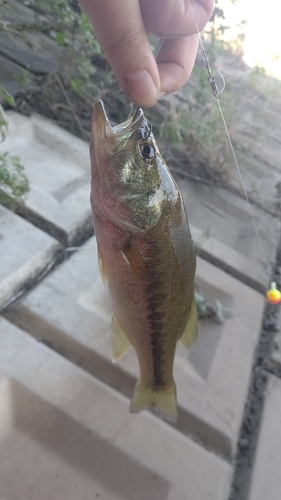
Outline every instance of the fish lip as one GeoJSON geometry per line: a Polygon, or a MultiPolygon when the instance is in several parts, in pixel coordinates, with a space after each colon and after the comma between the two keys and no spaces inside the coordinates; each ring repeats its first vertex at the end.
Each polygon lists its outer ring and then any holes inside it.
{"type": "Polygon", "coordinates": [[[101,140],[110,137],[114,136],[117,138],[124,135],[133,133],[137,128],[141,127],[145,119],[143,111],[139,106],[131,117],[125,121],[119,124],[112,126],[107,115],[104,104],[100,99],[94,105],[92,120],[92,128],[94,132],[94,136],[101,140]]]}
{"type": "Polygon", "coordinates": [[[103,102],[100,100],[95,102],[92,116],[92,128],[93,136],[101,140],[105,138],[113,135],[113,129],[107,116],[103,102]]]}
{"type": "Polygon", "coordinates": [[[137,109],[130,118],[120,124],[118,124],[113,127],[113,131],[114,135],[121,135],[132,132],[139,127],[144,119],[144,115],[143,111],[139,106],[137,109]]]}

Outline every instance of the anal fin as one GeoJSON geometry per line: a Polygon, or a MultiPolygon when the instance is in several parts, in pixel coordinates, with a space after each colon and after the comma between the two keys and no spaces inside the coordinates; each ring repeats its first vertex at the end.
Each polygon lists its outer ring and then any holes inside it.
{"type": "Polygon", "coordinates": [[[180,339],[183,344],[187,349],[190,348],[194,341],[196,340],[197,336],[197,310],[195,301],[193,298],[193,300],[190,313],[188,319],[187,323],[180,339]]]}
{"type": "Polygon", "coordinates": [[[129,349],[130,345],[130,344],[124,332],[120,326],[118,321],[116,317],[114,316],[113,315],[111,325],[112,333],[111,337],[112,345],[112,361],[115,362],[129,349]]]}

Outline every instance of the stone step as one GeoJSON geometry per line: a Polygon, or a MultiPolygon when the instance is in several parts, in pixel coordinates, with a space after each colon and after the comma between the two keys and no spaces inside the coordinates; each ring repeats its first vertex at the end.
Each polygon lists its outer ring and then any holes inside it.
{"type": "Polygon", "coordinates": [[[265,211],[251,204],[251,209],[258,232],[260,243],[257,237],[250,212],[246,200],[224,189],[193,182],[188,182],[182,178],[177,178],[177,182],[181,191],[190,225],[196,228],[195,238],[200,230],[198,250],[202,247],[202,257],[210,259],[205,255],[210,253],[214,263],[220,266],[238,278],[263,293],[268,286],[270,280],[272,265],[275,261],[275,257],[280,233],[280,221],[265,211]],[[204,255],[205,246],[207,251],[204,255]]]}
{"type": "Polygon", "coordinates": [[[260,264],[255,260],[246,257],[232,248],[209,236],[206,232],[190,226],[192,236],[196,249],[197,255],[201,257],[220,268],[249,286],[263,294],[265,294],[268,288],[268,278],[265,274],[260,264]]]}
{"type": "MultiPolygon", "coordinates": [[[[188,353],[179,342],[175,363],[174,373],[177,386],[179,409],[179,418],[176,426],[182,431],[230,460],[234,454],[246,398],[254,351],[260,332],[264,299],[260,294],[198,257],[197,264],[196,286],[209,302],[220,301],[224,307],[232,308],[233,316],[221,324],[210,321],[200,321],[198,341],[188,353]]],[[[134,350],[130,349],[115,365],[111,361],[110,330],[111,311],[109,300],[100,278],[97,259],[96,241],[93,237],[85,246],[43,281],[38,287],[5,311],[5,316],[76,363],[84,367],[95,376],[116,388],[124,394],[131,396],[139,370],[134,350]]]]}
{"type": "Polygon", "coordinates": [[[88,144],[62,129],[52,122],[40,116],[26,117],[14,112],[6,112],[9,126],[9,134],[4,142],[0,146],[0,153],[6,152],[19,156],[20,160],[23,165],[30,184],[30,189],[25,198],[25,202],[18,209],[21,214],[30,221],[61,241],[65,245],[71,245],[93,233],[91,211],[89,198],[90,194],[90,171],[89,148],[88,144]]]}
{"type": "Polygon", "coordinates": [[[51,263],[56,261],[62,251],[60,243],[56,240],[9,210],[0,205],[0,305],[0,309],[15,295],[22,289],[29,286],[51,263]]]}
{"type": "Polygon", "coordinates": [[[139,415],[128,414],[128,400],[119,393],[77,367],[0,317],[0,500],[75,500],[80,499],[121,500],[203,500],[227,500],[232,473],[231,466],[174,429],[147,412],[139,415]]]}

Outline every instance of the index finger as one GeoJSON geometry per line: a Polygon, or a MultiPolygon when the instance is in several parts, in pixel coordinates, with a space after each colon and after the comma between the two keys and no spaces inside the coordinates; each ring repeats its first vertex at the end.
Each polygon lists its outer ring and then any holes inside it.
{"type": "Polygon", "coordinates": [[[165,39],[162,44],[159,53],[157,57],[158,69],[160,77],[161,87],[161,94],[167,94],[176,91],[184,85],[188,79],[192,71],[197,53],[199,38],[197,34],[191,36],[179,39],[165,39]]]}
{"type": "Polygon", "coordinates": [[[138,0],[80,0],[80,4],[89,17],[101,46],[114,72],[121,87],[131,100],[144,107],[148,107],[154,104],[158,100],[160,89],[160,78],[156,62],[153,56],[142,19],[138,0]]]}

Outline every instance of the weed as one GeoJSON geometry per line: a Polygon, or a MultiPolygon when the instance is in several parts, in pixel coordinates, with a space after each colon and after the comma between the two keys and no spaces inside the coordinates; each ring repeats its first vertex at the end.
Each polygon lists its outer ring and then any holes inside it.
{"type": "Polygon", "coordinates": [[[104,89],[107,89],[117,83],[103,55],[98,41],[93,31],[92,26],[85,13],[83,13],[75,2],[74,9],[67,0],[61,0],[57,1],[51,0],[34,0],[33,8],[38,12],[51,16],[51,22],[47,31],[50,36],[61,46],[62,50],[59,73],[61,80],[66,88],[70,87],[76,94],[90,105],[104,89]]]}
{"type": "MultiPolygon", "coordinates": [[[[6,195],[2,192],[2,197],[6,199],[7,194],[12,196],[12,197],[17,199],[21,198],[24,193],[28,190],[29,186],[27,178],[24,172],[24,166],[22,165],[18,156],[12,156],[5,152],[0,155],[0,189],[2,190],[4,187],[6,195]]],[[[0,201],[1,199],[1,192],[0,193],[0,201]]]]}
{"type": "MultiPolygon", "coordinates": [[[[24,168],[20,161],[19,157],[10,155],[6,152],[4,153],[0,153],[0,203],[4,203],[10,205],[10,201],[18,201],[29,188],[28,180],[24,172],[24,168]]],[[[0,136],[4,141],[6,134],[8,124],[3,107],[0,104],[0,136]]],[[[0,93],[10,105],[14,105],[14,99],[4,88],[0,86],[0,93]]]]}
{"type": "MultiPolygon", "coordinates": [[[[61,46],[62,52],[58,73],[37,79],[37,89],[26,94],[19,107],[27,112],[34,109],[57,121],[62,126],[88,140],[90,135],[91,123],[91,113],[93,102],[99,98],[103,99],[113,121],[120,122],[127,118],[130,104],[120,88],[106,60],[88,19],[75,0],[33,0],[32,6],[38,14],[38,26],[61,46]],[[48,18],[48,23],[40,21],[41,14],[48,18]]],[[[192,174],[214,182],[225,184],[228,180],[229,150],[226,139],[222,139],[222,125],[216,102],[212,97],[212,93],[208,82],[208,74],[202,60],[198,59],[191,79],[182,92],[183,99],[177,94],[171,99],[161,101],[151,109],[146,111],[146,115],[158,140],[165,144],[168,156],[173,156],[172,162],[177,166],[181,164],[182,170],[186,170],[185,163],[192,166],[192,174]]],[[[217,57],[226,50],[238,53],[239,39],[234,49],[221,38],[228,28],[224,23],[222,10],[216,6],[213,18],[205,34],[205,42],[211,66],[215,65],[217,57]]],[[[224,108],[229,128],[235,119],[235,112],[233,100],[227,88],[223,96],[226,105],[224,108]]],[[[155,45],[151,36],[150,43],[155,45]]]]}

